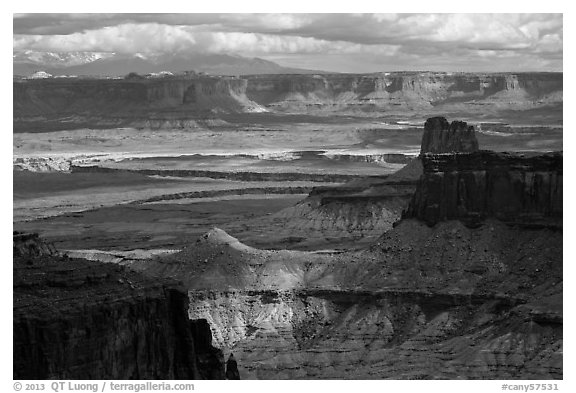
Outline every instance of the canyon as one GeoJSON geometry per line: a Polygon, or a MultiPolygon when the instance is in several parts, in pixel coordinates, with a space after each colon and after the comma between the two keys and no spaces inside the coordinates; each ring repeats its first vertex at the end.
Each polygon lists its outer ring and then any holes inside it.
{"type": "MultiPolygon", "coordinates": [[[[131,268],[156,277],[178,277],[190,291],[189,317],[208,319],[217,345],[233,354],[239,361],[242,378],[360,378],[448,378],[547,379],[561,377],[562,351],[562,218],[549,209],[548,199],[541,198],[525,206],[536,214],[546,211],[553,225],[525,228],[516,221],[502,222],[497,209],[487,210],[483,219],[470,228],[468,212],[455,208],[456,216],[442,216],[434,223],[422,221],[418,215],[407,215],[369,247],[355,252],[306,252],[283,250],[273,251],[254,249],[218,229],[214,229],[180,252],[148,261],[123,261],[131,268]]],[[[520,157],[503,156],[500,160],[557,178],[561,173],[554,160],[546,165],[520,157]]],[[[430,182],[426,180],[437,176],[428,163],[445,155],[424,155],[424,174],[418,183],[415,195],[427,193],[430,182]]],[[[500,178],[488,178],[482,187],[504,191],[510,185],[500,178]]],[[[466,203],[472,204],[478,193],[468,192],[469,182],[459,186],[466,203]]],[[[474,153],[463,154],[455,171],[475,162],[474,153]]],[[[407,210],[412,211],[423,202],[415,196],[407,210]]],[[[521,185],[532,187],[530,175],[521,185]]],[[[448,205],[456,200],[446,199],[448,205]]]]}
{"type": "Polygon", "coordinates": [[[563,234],[562,73],[476,73],[394,72],[390,73],[214,76],[191,73],[160,78],[133,77],[121,79],[58,78],[39,80],[14,80],[14,230],[14,337],[14,378],[217,379],[404,379],[563,379],[563,234]]]}
{"type": "MultiPolygon", "coordinates": [[[[423,137],[422,149],[446,140],[445,132],[462,141],[451,146],[475,145],[471,152],[423,153],[395,174],[382,179],[356,178],[351,183],[312,190],[303,203],[326,198],[324,205],[337,203],[358,215],[355,194],[372,194],[372,198],[359,198],[362,204],[400,199],[385,228],[374,228],[378,236],[363,244],[338,250],[261,249],[245,244],[217,227],[178,250],[140,256],[77,250],[55,258],[53,248],[39,244],[36,237],[15,235],[15,320],[15,350],[23,359],[36,358],[34,378],[113,375],[118,378],[222,378],[223,359],[233,353],[241,379],[557,379],[563,376],[562,291],[562,154],[499,153],[477,150],[473,131],[460,122],[445,128],[445,119],[431,121],[423,137]],[[82,346],[60,362],[64,345],[82,339],[86,346],[93,345],[92,337],[99,342],[106,366],[91,367],[89,371],[76,364],[85,354],[82,346]],[[140,353],[143,349],[157,346],[154,324],[138,311],[150,307],[161,321],[160,328],[176,343],[159,351],[140,353]],[[48,307],[35,305],[34,293],[42,293],[51,307],[63,307],[67,318],[41,314],[48,307]],[[37,338],[60,330],[59,322],[75,328],[49,346],[37,338]],[[187,368],[161,360],[165,357],[195,359],[187,368]],[[140,360],[135,366],[126,362],[117,352],[133,351],[140,360]],[[111,328],[96,316],[103,312],[116,312],[111,328]],[[37,343],[32,348],[51,348],[40,355],[24,353],[30,342],[37,343]],[[123,328],[124,314],[143,322],[123,328]],[[165,280],[178,280],[181,291],[166,288],[165,280]],[[122,294],[128,288],[146,293],[145,297],[122,294]],[[115,339],[118,329],[126,329],[127,342],[115,339]],[[96,300],[114,298],[112,307],[96,300]],[[91,311],[75,317],[78,306],[91,311]],[[147,362],[167,365],[150,369],[147,362]],[[496,203],[505,195],[507,203],[496,203]]],[[[370,221],[359,219],[359,224],[368,226],[370,221]]]]}

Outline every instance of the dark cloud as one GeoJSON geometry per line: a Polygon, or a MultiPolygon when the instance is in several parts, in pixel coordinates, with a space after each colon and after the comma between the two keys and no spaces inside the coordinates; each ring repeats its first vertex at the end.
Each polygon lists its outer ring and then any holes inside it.
{"type": "Polygon", "coordinates": [[[20,14],[15,16],[13,26],[13,30],[14,34],[28,35],[65,35],[112,26],[129,23],[155,23],[173,25],[192,25],[217,24],[220,18],[220,14],[109,14],[20,14]]]}

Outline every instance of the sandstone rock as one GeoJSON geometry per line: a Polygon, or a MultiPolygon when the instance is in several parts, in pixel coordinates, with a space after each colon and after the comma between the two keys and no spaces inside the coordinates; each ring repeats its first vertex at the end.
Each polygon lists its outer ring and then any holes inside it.
{"type": "Polygon", "coordinates": [[[487,217],[495,217],[507,223],[535,227],[545,225],[562,227],[562,153],[554,153],[539,155],[525,155],[480,151],[467,154],[423,154],[424,174],[420,180],[408,208],[403,214],[403,218],[417,218],[431,225],[444,220],[460,220],[468,225],[477,225],[487,217]]]}
{"type": "Polygon", "coordinates": [[[384,234],[372,248],[353,252],[329,253],[260,250],[237,247],[237,241],[220,231],[210,231],[215,241],[203,240],[181,253],[146,262],[140,261],[131,267],[146,274],[181,278],[188,285],[190,301],[189,318],[208,320],[216,345],[234,356],[242,366],[242,379],[386,378],[395,379],[483,379],[562,378],[562,285],[554,285],[562,280],[562,233],[548,228],[536,230],[510,226],[489,217],[478,228],[469,228],[459,221],[442,221],[432,228],[415,219],[406,219],[384,234]],[[208,270],[200,271],[197,267],[206,254],[211,256],[208,270]]]}
{"type": "Polygon", "coordinates": [[[434,117],[429,119],[425,122],[424,129],[424,133],[421,146],[421,155],[427,153],[439,153],[462,152],[473,152],[478,150],[478,142],[475,135],[473,126],[468,126],[466,122],[458,121],[454,121],[450,123],[443,117],[434,117]]]}
{"type": "MultiPolygon", "coordinates": [[[[337,244],[348,247],[355,247],[371,242],[385,231],[390,230],[400,217],[415,189],[416,182],[422,173],[420,157],[412,160],[400,171],[382,179],[366,178],[355,179],[341,186],[331,187],[318,187],[312,190],[308,198],[292,208],[285,209],[271,217],[259,220],[269,222],[268,226],[275,227],[274,236],[292,239],[296,236],[302,239],[296,246],[301,249],[310,245],[317,246],[325,243],[329,248],[337,244]]],[[[450,124],[444,117],[433,117],[426,121],[422,144],[421,153],[473,152],[479,150],[473,127],[461,121],[454,121],[450,124]]],[[[285,247],[294,247],[287,241],[285,247]]]]}

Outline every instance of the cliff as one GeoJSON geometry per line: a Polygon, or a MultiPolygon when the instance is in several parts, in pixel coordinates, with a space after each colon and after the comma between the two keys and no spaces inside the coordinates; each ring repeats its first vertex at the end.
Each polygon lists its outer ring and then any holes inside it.
{"type": "Polygon", "coordinates": [[[140,127],[193,127],[195,123],[186,121],[211,119],[227,114],[260,112],[299,113],[344,113],[362,116],[378,116],[384,113],[416,113],[420,115],[447,113],[476,113],[484,115],[490,111],[525,110],[551,106],[562,108],[563,75],[559,73],[490,74],[422,72],[397,72],[368,74],[250,75],[239,77],[194,76],[153,79],[82,79],[66,78],[35,80],[14,80],[14,129],[27,126],[50,128],[131,126],[140,127]]]}
{"type": "Polygon", "coordinates": [[[238,359],[241,379],[383,378],[398,379],[562,379],[562,233],[550,229],[530,230],[509,226],[490,218],[479,228],[468,228],[458,221],[442,222],[432,228],[415,219],[406,219],[382,236],[372,247],[360,251],[338,253],[328,252],[314,253],[283,250],[260,250],[247,246],[220,230],[213,230],[179,253],[149,261],[134,261],[129,267],[153,276],[180,278],[190,291],[189,318],[204,318],[209,322],[216,345],[238,359]]]}
{"type": "Polygon", "coordinates": [[[454,121],[450,123],[443,117],[434,117],[426,120],[424,127],[424,133],[422,139],[421,150],[421,154],[430,153],[468,152],[478,151],[478,142],[476,138],[473,126],[468,126],[466,122],[460,121],[454,121]]]}
{"type": "MultiPolygon", "coordinates": [[[[341,100],[362,99],[373,102],[395,101],[401,98],[401,93],[418,93],[430,103],[438,103],[454,97],[485,97],[502,91],[523,90],[534,96],[540,96],[562,88],[562,75],[552,73],[492,74],[470,73],[414,72],[393,72],[391,73],[356,74],[274,75],[252,75],[243,77],[249,80],[247,94],[258,101],[271,103],[277,101],[281,95],[302,94],[302,99],[322,99],[341,100]],[[355,96],[348,96],[351,92],[355,96]]],[[[414,103],[419,99],[415,96],[411,96],[414,103]]]]}
{"type": "Polygon", "coordinates": [[[187,316],[188,296],[170,280],[152,280],[119,266],[57,256],[37,237],[24,238],[21,233],[14,241],[13,284],[13,379],[224,379],[223,353],[211,345],[211,333],[206,321],[190,321],[187,316]],[[29,249],[34,251],[21,253],[29,249]]]}
{"type": "Polygon", "coordinates": [[[394,72],[392,73],[308,75],[263,75],[245,76],[248,80],[247,95],[252,100],[275,109],[292,111],[321,109],[326,110],[358,109],[364,112],[387,110],[422,110],[434,112],[436,107],[448,104],[469,103],[468,110],[477,110],[479,104],[498,103],[514,101],[514,106],[538,102],[542,104],[561,101],[562,81],[562,74],[547,73],[499,74],[422,72],[394,72]]]}
{"type": "Polygon", "coordinates": [[[131,125],[145,127],[179,126],[190,127],[196,126],[194,122],[190,123],[185,120],[200,120],[213,119],[216,113],[260,112],[265,110],[245,96],[247,81],[240,78],[197,76],[196,77],[153,79],[59,79],[14,81],[14,106],[13,111],[16,124],[20,121],[26,123],[40,121],[55,121],[55,124],[45,126],[66,128],[66,121],[75,126],[89,125],[116,127],[131,125]],[[60,121],[62,117],[66,118],[64,122],[60,121]]]}
{"type": "Polygon", "coordinates": [[[403,214],[403,218],[417,218],[431,225],[446,220],[460,220],[469,226],[475,226],[488,217],[494,217],[508,224],[528,226],[562,226],[562,187],[563,157],[561,153],[555,153],[540,155],[525,155],[479,151],[474,153],[440,154],[423,154],[422,159],[424,172],[407,209],[403,214]]]}

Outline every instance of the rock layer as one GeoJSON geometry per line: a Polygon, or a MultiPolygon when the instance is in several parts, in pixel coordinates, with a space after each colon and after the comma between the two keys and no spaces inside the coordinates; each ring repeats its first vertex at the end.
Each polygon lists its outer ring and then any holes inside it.
{"type": "Polygon", "coordinates": [[[551,106],[561,110],[563,85],[563,75],[558,73],[492,74],[455,74],[424,72],[399,72],[395,73],[304,75],[252,75],[240,77],[191,76],[144,79],[97,80],[64,78],[40,80],[14,80],[14,127],[16,131],[38,131],[54,129],[134,127],[139,128],[193,128],[215,124],[225,114],[264,112],[322,114],[346,113],[361,116],[379,116],[396,113],[425,115],[439,113],[478,113],[483,116],[488,112],[498,113],[508,110],[526,110],[551,106]]]}
{"type": "Polygon", "coordinates": [[[220,230],[212,231],[181,253],[150,261],[135,261],[130,267],[153,276],[181,278],[190,290],[190,318],[205,318],[211,327],[216,345],[238,358],[241,379],[317,378],[466,379],[553,379],[562,377],[562,233],[548,229],[530,230],[510,227],[490,218],[477,228],[468,228],[458,221],[442,222],[432,228],[414,219],[405,219],[369,249],[343,253],[317,253],[259,250],[247,246],[220,230]]]}
{"type": "Polygon", "coordinates": [[[394,293],[376,294],[345,291],[289,292],[263,291],[259,293],[239,292],[225,292],[206,294],[192,293],[191,315],[201,315],[209,318],[221,345],[237,355],[242,365],[240,372],[243,379],[499,379],[553,379],[562,377],[562,333],[561,324],[549,321],[534,322],[525,314],[519,314],[520,307],[508,304],[505,300],[442,296],[394,293]]]}
{"type": "Polygon", "coordinates": [[[391,229],[394,222],[398,220],[414,192],[417,181],[422,172],[420,158],[413,158],[405,167],[388,176],[357,177],[339,186],[323,187],[315,187],[308,197],[294,206],[248,224],[255,228],[272,228],[261,233],[256,229],[248,235],[242,235],[242,240],[257,246],[264,244],[260,239],[265,238],[267,244],[271,238],[281,243],[283,248],[306,250],[332,248],[341,249],[362,247],[374,241],[383,233],[391,229]]]}
{"type": "Polygon", "coordinates": [[[253,100],[275,109],[302,110],[326,109],[332,107],[357,107],[369,111],[376,108],[429,110],[434,106],[449,103],[471,102],[475,100],[485,100],[497,102],[514,97],[518,105],[537,98],[555,101],[550,95],[562,89],[562,78],[560,74],[529,73],[523,74],[480,74],[417,72],[394,72],[392,73],[312,75],[265,75],[245,76],[248,80],[247,95],[253,100]]]}
{"type": "Polygon", "coordinates": [[[370,185],[354,186],[349,184],[338,187],[315,187],[306,199],[291,207],[249,223],[253,228],[263,228],[262,232],[255,229],[248,234],[242,234],[242,240],[258,246],[260,239],[265,238],[267,243],[274,238],[282,244],[282,248],[306,250],[311,249],[335,248],[339,249],[354,248],[367,245],[375,240],[384,232],[392,228],[393,223],[398,220],[402,211],[406,206],[415,188],[415,181],[400,182],[388,181],[384,179],[373,179],[370,185]]]}

